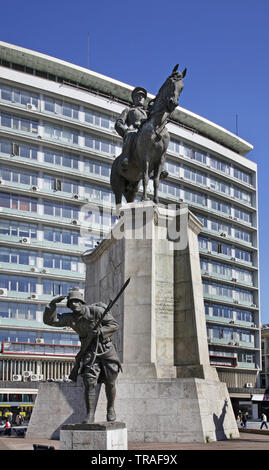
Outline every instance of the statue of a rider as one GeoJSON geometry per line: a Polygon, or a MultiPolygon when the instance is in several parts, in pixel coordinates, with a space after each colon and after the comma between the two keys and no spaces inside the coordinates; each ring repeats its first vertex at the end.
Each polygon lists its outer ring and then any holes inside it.
{"type": "Polygon", "coordinates": [[[136,134],[142,123],[146,121],[148,117],[148,111],[146,108],[145,104],[147,96],[147,92],[145,88],[141,87],[136,87],[132,93],[132,97],[133,105],[129,108],[125,108],[117,120],[116,119],[115,128],[117,132],[123,139],[123,148],[122,153],[123,157],[121,165],[122,171],[126,171],[127,169],[132,145],[134,141],[136,134]]]}

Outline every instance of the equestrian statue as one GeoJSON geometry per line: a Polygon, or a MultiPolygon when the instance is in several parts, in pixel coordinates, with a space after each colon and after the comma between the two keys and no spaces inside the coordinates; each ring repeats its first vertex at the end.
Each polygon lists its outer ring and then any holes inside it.
{"type": "Polygon", "coordinates": [[[145,104],[147,97],[147,91],[142,87],[136,87],[132,93],[133,106],[125,109],[116,121],[115,126],[116,131],[123,139],[123,147],[122,152],[114,161],[112,165],[110,181],[111,187],[114,194],[117,208],[121,205],[123,195],[128,203],[133,202],[139,190],[140,181],[143,180],[143,192],[142,201],[148,200],[147,193],[149,178],[152,178],[154,183],[154,194],[153,201],[158,205],[158,189],[160,179],[165,178],[168,174],[163,168],[170,137],[166,128],[166,124],[170,115],[178,105],[178,98],[183,89],[183,79],[186,74],[186,68],[182,73],[178,71],[178,65],[176,65],[171,74],[163,84],[155,98],[149,102],[146,109],[145,104]]]}

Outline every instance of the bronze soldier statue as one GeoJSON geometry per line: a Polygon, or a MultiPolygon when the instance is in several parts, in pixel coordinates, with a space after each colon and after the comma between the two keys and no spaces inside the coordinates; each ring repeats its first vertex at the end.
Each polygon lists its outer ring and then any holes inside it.
{"type": "Polygon", "coordinates": [[[119,135],[123,138],[123,147],[122,154],[124,157],[121,163],[122,170],[125,171],[127,170],[129,160],[128,159],[133,141],[134,141],[135,136],[142,123],[146,121],[148,117],[148,113],[145,107],[145,101],[147,97],[147,92],[145,88],[141,87],[136,87],[132,93],[132,97],[133,105],[129,108],[125,108],[119,117],[116,121],[115,125],[115,129],[119,135]]]}
{"type": "Polygon", "coordinates": [[[107,400],[107,421],[116,421],[116,416],[114,406],[116,391],[115,382],[121,369],[121,365],[114,346],[111,340],[111,335],[118,330],[119,325],[108,310],[107,305],[101,302],[89,305],[86,305],[81,292],[77,289],[73,287],[70,291],[67,297],[67,306],[72,312],[57,314],[56,309],[56,304],[61,301],[67,296],[59,296],[53,299],[45,309],[43,320],[45,324],[56,327],[71,327],[79,336],[81,344],[81,348],[76,357],[76,363],[69,376],[71,380],[76,381],[78,374],[82,376],[84,384],[86,410],[87,414],[83,423],[94,423],[97,384],[105,383],[105,388],[107,400]]]}

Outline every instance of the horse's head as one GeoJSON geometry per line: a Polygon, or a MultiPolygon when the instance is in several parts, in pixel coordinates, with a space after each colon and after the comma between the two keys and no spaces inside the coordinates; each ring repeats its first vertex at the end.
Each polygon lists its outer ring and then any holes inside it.
{"type": "Polygon", "coordinates": [[[178,63],[174,68],[171,74],[167,79],[164,85],[166,85],[167,91],[166,89],[167,97],[166,96],[167,104],[167,110],[171,113],[176,108],[178,104],[178,100],[179,96],[182,91],[184,86],[183,82],[183,78],[185,77],[187,71],[185,67],[184,71],[182,73],[177,70],[178,68],[178,63]]]}
{"type": "Polygon", "coordinates": [[[155,99],[154,100],[154,104],[152,108],[152,112],[158,112],[162,111],[165,112],[172,113],[178,104],[178,99],[180,94],[184,87],[183,80],[186,74],[187,70],[185,68],[182,73],[178,71],[178,63],[174,68],[170,76],[166,80],[160,89],[155,99]]]}

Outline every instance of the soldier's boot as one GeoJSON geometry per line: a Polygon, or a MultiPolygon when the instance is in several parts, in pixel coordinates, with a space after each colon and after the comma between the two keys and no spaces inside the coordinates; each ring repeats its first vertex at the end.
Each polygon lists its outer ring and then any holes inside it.
{"type": "Polygon", "coordinates": [[[88,383],[85,387],[85,399],[86,411],[87,413],[85,418],[83,421],[84,424],[89,424],[94,423],[95,417],[95,411],[96,393],[95,386],[93,385],[89,386],[88,383]]]}
{"type": "Polygon", "coordinates": [[[115,398],[116,394],[116,388],[114,384],[106,384],[105,388],[106,392],[107,400],[107,420],[108,422],[112,422],[116,420],[116,415],[114,407],[115,398]]]}

